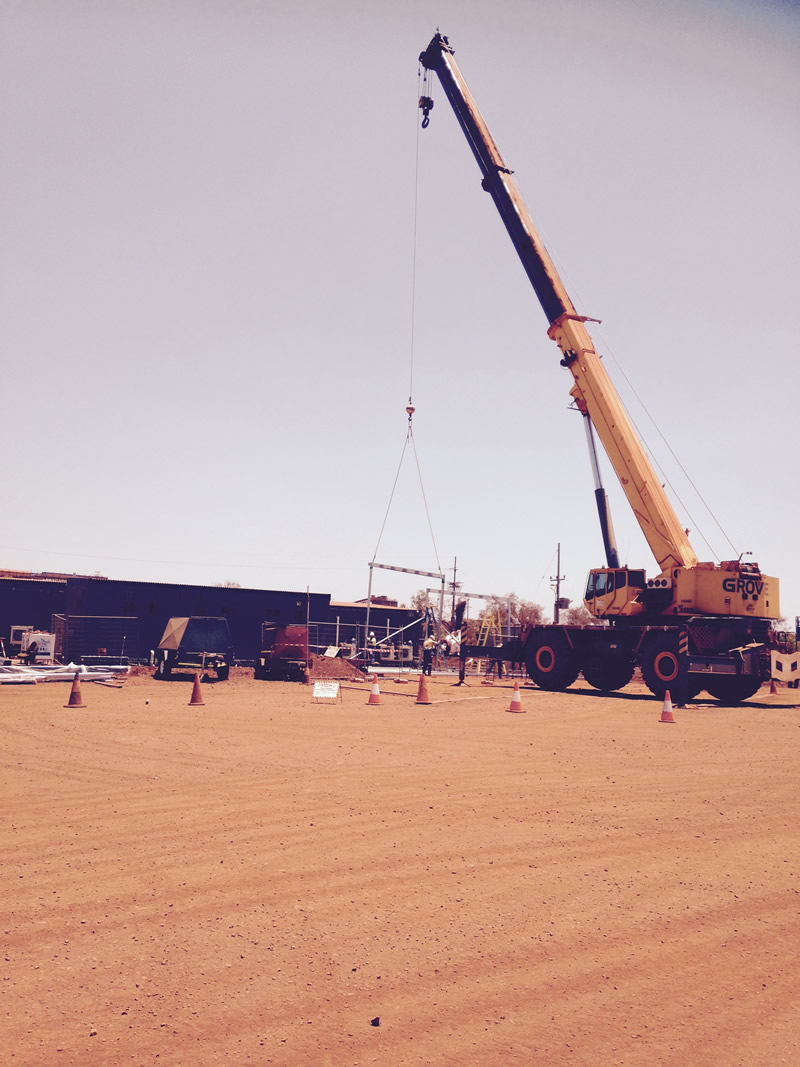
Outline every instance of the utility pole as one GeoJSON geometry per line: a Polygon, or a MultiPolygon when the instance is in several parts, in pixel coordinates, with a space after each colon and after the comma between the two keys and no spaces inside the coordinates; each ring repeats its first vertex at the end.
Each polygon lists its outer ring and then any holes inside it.
{"type": "Polygon", "coordinates": [[[457,557],[454,557],[452,591],[451,614],[451,621],[455,616],[455,612],[456,592],[458,587],[456,579],[457,573],[457,557]]]}
{"type": "Polygon", "coordinates": [[[555,582],[555,598],[553,620],[556,625],[559,623],[560,618],[559,614],[561,606],[568,606],[562,600],[560,596],[560,587],[561,581],[565,578],[560,573],[561,566],[560,559],[560,541],[557,546],[557,572],[555,578],[551,577],[551,582],[555,582]]]}

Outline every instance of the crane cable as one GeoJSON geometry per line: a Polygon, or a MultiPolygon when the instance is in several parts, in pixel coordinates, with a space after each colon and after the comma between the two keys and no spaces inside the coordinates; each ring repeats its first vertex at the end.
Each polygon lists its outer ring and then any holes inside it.
{"type": "MultiPolygon", "coordinates": [[[[603,349],[611,358],[639,406],[661,440],[699,502],[735,555],[739,556],[739,551],[687,470],[629,377],[599,325],[592,332],[593,336],[603,344],[603,349]]],[[[632,414],[628,409],[628,416],[650,459],[663,481],[671,490],[676,500],[693,526],[693,530],[704,543],[718,564],[721,557],[703,531],[701,524],[695,517],[653,449],[648,445],[647,436],[632,414]]],[[[559,258],[551,253],[561,276],[566,282],[577,303],[585,306],[578,287],[559,258]]],[[[537,219],[536,226],[544,240],[545,234],[537,219]]]]}
{"type": "Polygon", "coordinates": [[[408,416],[408,423],[407,432],[389,500],[371,563],[375,562],[386,525],[399,478],[406,450],[410,443],[412,449],[425,511],[438,571],[442,571],[434,535],[418,457],[413,437],[413,416],[415,409],[410,399],[406,409],[408,416]]]}
{"type": "MultiPolygon", "coordinates": [[[[420,123],[417,123],[416,146],[412,261],[410,327],[409,394],[406,410],[407,416],[407,431],[397,470],[371,563],[375,562],[384,532],[395,493],[407,448],[410,444],[413,454],[429,531],[438,571],[442,571],[435,539],[418,457],[413,437],[413,417],[415,409],[412,398],[413,393],[416,289],[417,240],[418,223],[420,123]]],[[[418,98],[422,95],[419,91],[421,73],[418,67],[418,98]]],[[[426,70],[423,83],[427,86],[428,73],[426,70]]]]}
{"type": "MultiPolygon", "coordinates": [[[[739,555],[739,551],[723,527],[707,501],[667,439],[648,407],[642,399],[612,350],[607,345],[607,349],[631,391],[682,474],[722,536],[727,542],[734,554],[739,555]]],[[[694,525],[700,538],[704,542],[716,561],[720,562],[719,555],[703,532],[699,522],[695,519],[686,502],[682,498],[677,488],[651,450],[650,453],[653,462],[674,494],[676,499],[683,508],[688,518],[694,525]]],[[[647,439],[631,417],[633,424],[643,441],[647,439]]]]}
{"type": "Polygon", "coordinates": [[[427,127],[429,112],[433,105],[431,94],[432,87],[429,83],[429,73],[427,69],[422,73],[421,65],[418,65],[417,84],[418,108],[423,109],[423,119],[416,127],[413,227],[411,291],[410,335],[409,405],[412,405],[414,360],[415,330],[417,254],[418,232],[419,174],[420,160],[420,129],[427,127]],[[423,108],[423,101],[428,101],[429,107],[423,108]]]}

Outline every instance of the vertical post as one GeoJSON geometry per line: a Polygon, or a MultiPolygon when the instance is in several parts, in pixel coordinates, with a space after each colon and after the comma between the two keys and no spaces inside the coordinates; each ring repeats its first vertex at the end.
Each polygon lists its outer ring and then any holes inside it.
{"type": "Polygon", "coordinates": [[[310,666],[310,650],[309,646],[310,630],[310,586],[307,585],[307,600],[306,623],[306,644],[305,653],[306,667],[310,666]]]}
{"type": "Polygon", "coordinates": [[[555,582],[556,582],[554,612],[554,624],[558,626],[560,619],[560,583],[561,579],[560,572],[560,541],[557,546],[557,570],[555,582]]]}
{"type": "Polygon", "coordinates": [[[369,565],[369,572],[368,593],[366,617],[364,635],[364,650],[366,651],[369,629],[370,620],[371,600],[372,585],[373,579],[373,565],[372,561],[369,565]]]}
{"type": "Polygon", "coordinates": [[[443,611],[445,591],[445,574],[441,575],[441,584],[439,606],[436,635],[437,647],[437,655],[442,661],[444,658],[441,654],[441,627],[443,611]]]}
{"type": "Polygon", "coordinates": [[[337,614],[336,618],[335,641],[336,646],[339,647],[340,627],[340,618],[337,614]]]}

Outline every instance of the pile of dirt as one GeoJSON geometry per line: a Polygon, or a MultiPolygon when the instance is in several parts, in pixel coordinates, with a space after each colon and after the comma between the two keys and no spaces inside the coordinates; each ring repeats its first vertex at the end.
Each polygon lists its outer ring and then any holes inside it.
{"type": "MultiPolygon", "coordinates": [[[[340,657],[330,658],[314,654],[310,655],[309,681],[324,680],[365,681],[367,676],[351,662],[340,657]]],[[[151,680],[154,674],[154,669],[146,665],[131,665],[128,681],[137,684],[151,680]]],[[[230,681],[253,680],[253,667],[232,667],[230,673],[230,681]]],[[[192,671],[175,672],[176,680],[191,680],[192,671]]],[[[214,672],[210,672],[210,680],[215,681],[214,672]]]]}
{"type": "MultiPolygon", "coordinates": [[[[155,672],[153,667],[146,665],[131,665],[129,672],[124,678],[127,685],[143,685],[154,679],[155,672]]],[[[229,682],[253,681],[253,668],[235,666],[230,669],[229,682]]],[[[169,681],[179,684],[192,682],[194,675],[193,670],[187,670],[174,671],[169,681]]],[[[208,675],[202,678],[203,683],[210,682],[214,684],[219,684],[214,671],[209,671],[208,675]]],[[[158,684],[168,684],[160,682],[158,684]]]]}
{"type": "Polygon", "coordinates": [[[148,665],[136,664],[131,664],[129,668],[128,679],[153,678],[154,674],[154,668],[148,665]]]}
{"type": "Polygon", "coordinates": [[[365,674],[348,660],[338,657],[332,658],[311,654],[310,659],[309,680],[312,681],[329,679],[334,680],[356,680],[365,681],[365,674]]]}

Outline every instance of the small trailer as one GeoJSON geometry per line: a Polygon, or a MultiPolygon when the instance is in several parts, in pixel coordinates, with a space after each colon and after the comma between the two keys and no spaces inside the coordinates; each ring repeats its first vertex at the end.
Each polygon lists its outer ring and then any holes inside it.
{"type": "Polygon", "coordinates": [[[155,677],[162,680],[168,679],[173,670],[189,670],[204,674],[211,670],[215,671],[218,681],[228,680],[230,668],[234,663],[234,650],[227,620],[223,617],[195,617],[172,617],[168,623],[155,654],[155,677]]]}

